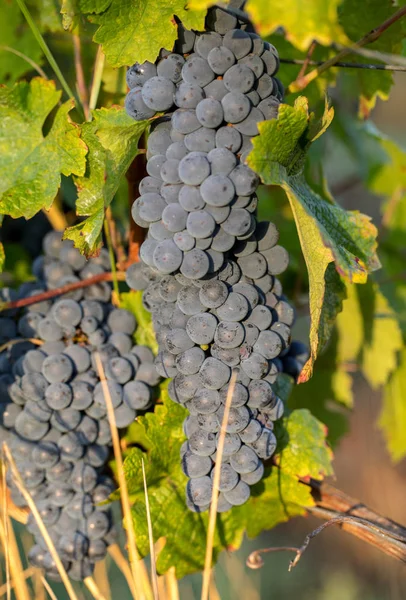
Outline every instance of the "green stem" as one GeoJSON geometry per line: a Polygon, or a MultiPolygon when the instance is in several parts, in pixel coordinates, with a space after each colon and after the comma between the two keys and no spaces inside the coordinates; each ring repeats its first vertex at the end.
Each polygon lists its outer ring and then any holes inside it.
{"type": "Polygon", "coordinates": [[[104,230],[107,244],[108,248],[112,274],[113,284],[114,291],[118,300],[120,297],[119,287],[118,283],[116,264],[116,260],[112,242],[111,233],[109,224],[107,216],[104,221],[104,230]]]}
{"type": "Polygon", "coordinates": [[[46,74],[38,64],[26,55],[15,49],[8,46],[0,46],[0,50],[4,51],[9,52],[21,58],[29,64],[33,69],[37,71],[39,75],[45,79],[49,79],[48,78],[46,74]]]}
{"type": "Polygon", "coordinates": [[[105,56],[102,50],[101,46],[99,46],[97,52],[94,65],[94,71],[90,94],[89,107],[90,112],[96,108],[96,107],[100,90],[102,77],[104,66],[105,60],[105,56]]]}
{"type": "MultiPolygon", "coordinates": [[[[76,99],[72,91],[64,77],[50,49],[39,30],[32,17],[24,1],[25,0],[16,0],[19,7],[32,31],[32,32],[38,43],[65,92],[69,98],[76,99]]],[[[77,109],[81,114],[84,119],[83,107],[77,102],[77,109]]]]}

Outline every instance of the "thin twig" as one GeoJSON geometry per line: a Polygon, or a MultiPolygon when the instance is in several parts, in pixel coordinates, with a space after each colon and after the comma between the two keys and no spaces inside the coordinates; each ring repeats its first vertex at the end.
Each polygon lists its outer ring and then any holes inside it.
{"type": "Polygon", "coordinates": [[[117,277],[117,271],[115,251],[113,244],[112,237],[112,229],[111,225],[113,221],[112,214],[110,206],[105,212],[104,229],[109,255],[111,270],[113,278],[113,285],[116,302],[119,302],[120,295],[117,277]]]}
{"type": "MultiPolygon", "coordinates": [[[[30,12],[25,4],[24,0],[17,0],[17,3],[41,49],[43,52],[60,83],[63,89],[69,98],[75,99],[75,97],[56,61],[51,51],[33,19],[30,12]]],[[[76,110],[83,113],[83,109],[79,103],[76,110]]]]}
{"type": "Polygon", "coordinates": [[[225,441],[225,438],[231,405],[236,383],[237,373],[233,371],[229,384],[221,427],[217,446],[216,461],[214,469],[213,485],[210,509],[209,520],[206,545],[205,562],[203,574],[203,582],[201,600],[208,600],[212,570],[212,559],[217,512],[222,459],[225,441]]]}
{"type": "Polygon", "coordinates": [[[118,544],[113,544],[108,547],[108,552],[110,556],[125,577],[133,598],[136,599],[136,590],[134,584],[130,567],[118,544]]]}
{"type": "Polygon", "coordinates": [[[9,541],[8,520],[7,516],[8,512],[7,499],[6,470],[6,464],[4,460],[4,456],[2,456],[1,464],[2,480],[2,515],[3,520],[2,527],[2,534],[1,536],[4,549],[5,560],[6,566],[6,584],[7,600],[10,600],[11,596],[10,577],[10,568],[9,545],[9,541]]]}
{"type": "Polygon", "coordinates": [[[140,600],[145,600],[147,596],[152,597],[152,590],[149,589],[143,573],[136,546],[136,539],[129,498],[126,478],[125,477],[123,460],[120,447],[120,442],[111,396],[100,355],[96,351],[95,356],[96,370],[101,383],[106,406],[108,420],[110,427],[113,448],[117,469],[117,474],[120,491],[120,496],[127,538],[127,543],[131,570],[135,588],[137,591],[137,598],[140,600]]]}
{"type": "Polygon", "coordinates": [[[317,46],[317,41],[313,40],[310,45],[305,58],[302,63],[302,66],[298,74],[297,78],[300,78],[304,76],[307,70],[307,68],[311,61],[311,57],[313,54],[317,46]]]}
{"type": "Polygon", "coordinates": [[[126,265],[127,258],[120,233],[113,218],[112,214],[111,207],[107,207],[105,214],[105,218],[108,223],[111,239],[112,246],[117,260],[117,265],[120,269],[122,265],[126,265]]]}
{"type": "Polygon", "coordinates": [[[156,567],[156,558],[151,517],[147,484],[146,477],[144,461],[142,457],[141,461],[142,465],[143,480],[144,490],[146,509],[147,519],[148,533],[150,549],[151,571],[151,578],[154,596],[154,600],[159,600],[159,596],[157,576],[156,567]]]}
{"type": "Polygon", "coordinates": [[[68,224],[66,217],[61,208],[59,204],[59,199],[57,196],[54,201],[49,210],[43,209],[42,213],[43,212],[47,218],[52,227],[56,231],[62,231],[67,228],[68,224]]]}
{"type": "Polygon", "coordinates": [[[343,58],[353,52],[353,50],[366,45],[375,41],[392,25],[404,16],[406,15],[406,7],[402,7],[380,25],[371,31],[350,47],[342,49],[338,54],[326,61],[318,67],[299,79],[297,79],[290,84],[287,89],[287,93],[293,93],[303,90],[312,81],[318,77],[322,73],[332,67],[343,58]]]}
{"type": "Polygon", "coordinates": [[[284,552],[284,551],[293,552],[299,552],[299,548],[296,547],[281,546],[277,547],[270,547],[256,550],[251,553],[250,554],[247,559],[246,562],[247,567],[254,570],[259,569],[264,565],[264,561],[261,555],[265,553],[284,552]]]}
{"type": "Polygon", "coordinates": [[[72,32],[72,37],[74,53],[74,60],[76,76],[76,87],[79,97],[81,101],[86,121],[89,120],[90,115],[89,106],[88,95],[88,91],[86,86],[83,68],[80,36],[76,32],[72,32]]]}
{"type": "Polygon", "coordinates": [[[41,575],[41,579],[42,583],[48,594],[51,599],[52,600],[58,600],[57,598],[45,577],[41,575]]]}
{"type": "Polygon", "coordinates": [[[96,562],[93,576],[96,584],[107,600],[111,600],[111,592],[108,572],[107,563],[107,559],[96,562]]]}
{"type": "MultiPolygon", "coordinates": [[[[105,272],[83,280],[69,284],[50,290],[41,293],[30,297],[20,299],[6,303],[0,305],[0,312],[11,309],[26,307],[41,301],[51,299],[69,292],[96,284],[104,281],[109,282],[113,281],[113,274],[110,272],[105,272]]],[[[125,272],[120,271],[115,274],[119,281],[125,281],[125,272]]]]}
{"type": "Polygon", "coordinates": [[[6,46],[0,45],[0,50],[12,53],[17,56],[21,58],[25,61],[42,77],[47,80],[48,80],[48,78],[46,74],[40,66],[34,61],[31,58],[17,50],[8,46],[6,46]]]}
{"type": "MultiPolygon", "coordinates": [[[[12,580],[10,586],[13,590],[20,581],[19,580],[25,580],[35,575],[37,571],[38,570],[34,567],[29,567],[23,571],[19,574],[19,578],[17,578],[17,580],[12,580]]],[[[7,593],[7,583],[6,583],[2,585],[0,587],[0,597],[7,593]]]]}
{"type": "Polygon", "coordinates": [[[3,451],[13,476],[14,481],[19,491],[25,499],[27,505],[31,511],[41,534],[46,544],[60,576],[64,584],[69,597],[72,600],[78,600],[77,596],[73,588],[63,564],[57,552],[53,541],[49,534],[36,505],[31,495],[25,486],[9,448],[6,442],[3,442],[3,451]]]}
{"type": "Polygon", "coordinates": [[[90,94],[89,106],[90,112],[96,108],[101,85],[102,77],[105,61],[105,56],[101,46],[99,46],[97,52],[95,60],[94,67],[93,77],[90,94]]]}
{"type": "Polygon", "coordinates": [[[172,567],[166,572],[165,577],[168,595],[168,600],[180,600],[179,588],[178,583],[175,572],[175,567],[172,567]]]}
{"type": "MultiPolygon", "coordinates": [[[[378,60],[385,63],[389,64],[393,64],[399,66],[406,66],[406,57],[400,55],[374,50],[367,48],[361,47],[359,48],[352,48],[351,52],[358,55],[375,60],[378,60]]],[[[336,47],[338,51],[347,47],[343,45],[335,43],[332,47],[336,47]]]]}
{"type": "MultiPolygon", "coordinates": [[[[333,66],[334,68],[338,67],[343,68],[362,69],[373,70],[383,70],[401,72],[406,72],[406,66],[394,65],[388,64],[366,63],[341,62],[336,62],[333,66]]],[[[320,61],[297,59],[287,59],[279,58],[280,62],[285,64],[318,66],[322,66],[324,63],[324,61],[320,61]]],[[[303,74],[299,77],[300,73],[299,72],[298,79],[303,78],[303,74]]]]}

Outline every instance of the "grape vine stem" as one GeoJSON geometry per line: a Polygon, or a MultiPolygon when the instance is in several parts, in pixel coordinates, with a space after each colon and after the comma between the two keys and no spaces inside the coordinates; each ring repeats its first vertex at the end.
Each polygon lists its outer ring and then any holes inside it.
{"type": "Polygon", "coordinates": [[[16,309],[24,307],[68,293],[72,291],[90,286],[104,281],[113,282],[115,278],[119,281],[125,281],[125,272],[121,271],[118,271],[114,274],[109,272],[98,274],[92,277],[69,284],[28,297],[5,303],[0,305],[0,313],[5,310],[16,309]]]}
{"type": "Polygon", "coordinates": [[[354,52],[354,50],[376,41],[390,26],[406,15],[406,7],[403,7],[398,10],[389,18],[372,30],[351,46],[344,48],[337,54],[314,69],[305,75],[298,78],[289,85],[287,89],[287,93],[293,93],[301,91],[322,73],[334,66],[345,57],[354,52]]]}
{"type": "MultiPolygon", "coordinates": [[[[358,69],[377,70],[397,71],[402,72],[406,72],[406,66],[386,64],[370,63],[364,63],[342,62],[335,62],[334,67],[358,69]]],[[[319,61],[302,59],[287,59],[279,58],[280,62],[286,64],[300,65],[307,66],[321,66],[325,64],[323,61],[319,61]]],[[[298,81],[300,78],[298,76],[298,81]]]]}

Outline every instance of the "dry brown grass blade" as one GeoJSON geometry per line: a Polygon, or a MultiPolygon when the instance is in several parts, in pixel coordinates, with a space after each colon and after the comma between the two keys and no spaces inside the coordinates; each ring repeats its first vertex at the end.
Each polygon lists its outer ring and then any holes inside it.
{"type": "Polygon", "coordinates": [[[41,581],[47,593],[51,599],[52,600],[58,600],[56,596],[45,577],[41,575],[41,581]]]}
{"type": "Polygon", "coordinates": [[[228,421],[231,404],[236,382],[237,374],[233,372],[229,383],[221,428],[217,447],[216,462],[214,469],[213,488],[210,509],[205,558],[205,562],[203,574],[203,582],[201,600],[208,600],[212,570],[212,559],[217,513],[218,499],[221,468],[225,439],[226,427],[228,421]]]}
{"type": "Polygon", "coordinates": [[[35,600],[46,600],[46,592],[42,579],[42,574],[40,570],[41,569],[35,569],[34,575],[33,576],[34,596],[35,600]]]}
{"type": "Polygon", "coordinates": [[[130,567],[128,562],[122,552],[118,544],[113,544],[108,548],[108,552],[112,559],[123,574],[126,580],[132,595],[135,600],[136,597],[136,590],[134,584],[130,567]]]}
{"type": "Polygon", "coordinates": [[[6,586],[7,600],[10,600],[11,596],[10,577],[10,561],[9,550],[8,527],[8,521],[7,516],[8,510],[7,503],[6,480],[6,466],[4,461],[4,457],[2,456],[1,468],[2,480],[2,508],[1,537],[2,545],[4,549],[6,572],[6,586]]]}
{"type": "Polygon", "coordinates": [[[108,572],[107,563],[108,559],[107,556],[104,560],[96,562],[93,576],[96,583],[98,587],[107,600],[111,600],[111,591],[108,572]]]}
{"type": "Polygon", "coordinates": [[[165,575],[166,580],[167,594],[167,600],[180,600],[179,590],[178,583],[175,572],[175,567],[171,567],[165,575]]]}
{"type": "Polygon", "coordinates": [[[214,578],[214,574],[213,572],[210,580],[209,591],[209,599],[212,600],[221,600],[221,598],[216,585],[214,578]]]}
{"type": "MultiPolygon", "coordinates": [[[[20,578],[21,580],[25,580],[33,576],[34,576],[37,571],[37,569],[33,567],[29,567],[21,573],[20,574],[20,578]]],[[[0,586],[0,597],[7,593],[7,583],[0,586]]],[[[10,584],[11,589],[14,589],[16,586],[16,580],[13,579],[10,584]]]]}
{"type": "Polygon", "coordinates": [[[106,600],[105,596],[102,593],[93,578],[89,576],[84,579],[84,583],[86,587],[89,591],[95,600],[106,600]]]}
{"type": "Polygon", "coordinates": [[[16,485],[18,489],[23,496],[38,526],[40,532],[56,565],[58,572],[67,591],[70,600],[78,600],[77,596],[70,581],[62,562],[55,548],[55,546],[39,513],[35,503],[25,486],[9,449],[7,443],[3,442],[3,451],[8,463],[16,485]]]}
{"type": "Polygon", "coordinates": [[[157,577],[156,566],[156,558],[152,526],[152,522],[151,518],[149,500],[146,477],[145,470],[144,460],[141,458],[142,465],[143,481],[145,498],[147,518],[148,533],[149,539],[150,550],[151,570],[151,578],[154,596],[154,600],[159,600],[159,594],[157,577]]]}
{"type": "Polygon", "coordinates": [[[95,353],[96,369],[102,386],[111,433],[114,455],[116,462],[117,474],[120,491],[120,496],[127,537],[129,558],[136,595],[137,600],[152,600],[152,591],[144,563],[139,558],[136,546],[136,540],[126,479],[125,480],[124,469],[119,436],[116,424],[113,406],[102,362],[98,353],[95,353]]]}
{"type": "Polygon", "coordinates": [[[30,595],[24,575],[24,571],[20,557],[19,550],[13,527],[8,515],[7,517],[7,524],[6,528],[7,536],[5,540],[8,545],[8,554],[10,563],[10,573],[11,579],[6,583],[10,584],[10,589],[14,588],[15,600],[30,600],[30,595]]]}

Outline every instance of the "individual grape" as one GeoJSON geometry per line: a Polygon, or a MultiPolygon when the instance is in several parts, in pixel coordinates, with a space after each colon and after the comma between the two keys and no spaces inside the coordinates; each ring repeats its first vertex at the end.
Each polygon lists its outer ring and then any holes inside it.
{"type": "MultiPolygon", "coordinates": [[[[212,216],[207,212],[203,210],[193,211],[188,214],[186,222],[186,227],[188,232],[192,237],[200,239],[201,238],[207,238],[214,232],[216,224],[212,216]]],[[[201,186],[200,192],[204,191],[201,186]]]]}
{"type": "Polygon", "coordinates": [[[259,178],[257,174],[248,167],[243,165],[239,165],[230,173],[230,179],[233,181],[237,195],[242,196],[249,196],[254,193],[259,183],[259,178]]]}
{"type": "Polygon", "coordinates": [[[201,125],[208,128],[216,128],[222,123],[223,119],[223,110],[222,105],[219,101],[212,98],[205,98],[199,102],[196,108],[196,116],[201,125]]]}
{"type": "Polygon", "coordinates": [[[182,77],[185,82],[192,84],[198,84],[201,88],[205,86],[213,80],[215,76],[208,63],[204,58],[196,55],[189,58],[183,66],[182,71],[182,77]]]}
{"type": "Polygon", "coordinates": [[[255,80],[255,76],[252,70],[248,66],[241,64],[236,64],[229,68],[224,74],[223,79],[224,85],[229,92],[234,92],[245,93],[250,91],[254,84],[255,80]]]}
{"type": "Polygon", "coordinates": [[[182,286],[179,284],[173,276],[168,275],[162,278],[159,283],[158,288],[159,286],[159,293],[162,299],[166,302],[175,302],[177,298],[178,293],[182,286]]]}
{"type": "Polygon", "coordinates": [[[232,152],[225,148],[215,148],[209,152],[207,157],[211,165],[211,170],[212,176],[220,174],[225,176],[229,174],[234,168],[236,164],[237,160],[235,156],[232,152]]]}
{"type": "Polygon", "coordinates": [[[219,318],[223,321],[241,321],[247,314],[249,310],[248,302],[246,298],[240,294],[234,292],[230,292],[228,296],[226,301],[221,306],[217,308],[217,314],[219,318]]]}
{"type": "Polygon", "coordinates": [[[269,249],[273,247],[277,244],[279,237],[279,233],[275,225],[271,223],[265,221],[257,222],[256,237],[258,244],[258,250],[261,252],[269,249]]]}
{"type": "Polygon", "coordinates": [[[217,75],[221,75],[225,73],[230,67],[234,65],[236,59],[234,55],[229,48],[220,45],[215,47],[211,48],[206,58],[211,68],[217,75]]]}
{"type": "Polygon", "coordinates": [[[204,414],[211,414],[216,412],[220,405],[220,396],[216,389],[199,388],[192,399],[192,406],[196,411],[197,413],[204,414]]]}
{"type": "Polygon", "coordinates": [[[186,30],[180,22],[178,25],[178,38],[175,44],[175,49],[181,54],[185,54],[190,52],[193,48],[195,40],[196,34],[192,31],[186,30]]]}
{"type": "MultiPolygon", "coordinates": [[[[188,150],[183,142],[173,142],[168,148],[166,152],[166,159],[174,159],[179,161],[187,155],[188,150]]],[[[157,163],[157,168],[159,165],[159,177],[160,175],[160,169],[165,159],[161,160],[159,155],[157,155],[160,160],[157,163]]],[[[150,162],[154,160],[157,157],[153,156],[147,163],[147,169],[150,162]]]]}
{"type": "Polygon", "coordinates": [[[274,89],[274,83],[271,77],[265,72],[255,83],[255,89],[259,95],[262,100],[269,97],[273,93],[274,89]]]}
{"type": "Polygon", "coordinates": [[[221,102],[222,98],[227,94],[227,90],[222,79],[216,79],[204,87],[204,91],[206,98],[211,98],[217,101],[221,102]]]}
{"type": "Polygon", "coordinates": [[[250,311],[258,305],[259,301],[259,295],[257,290],[252,284],[244,283],[240,282],[232,286],[232,291],[238,293],[242,295],[247,299],[249,306],[250,311]]]}
{"type": "Polygon", "coordinates": [[[228,234],[233,235],[237,237],[241,237],[250,231],[251,225],[251,216],[249,212],[242,208],[231,208],[230,214],[227,219],[223,222],[221,226],[228,234]]]}
{"type": "Polygon", "coordinates": [[[253,472],[241,474],[241,480],[245,483],[249,485],[254,485],[260,481],[263,477],[264,473],[264,466],[263,464],[260,460],[258,466],[253,472]]]}
{"type": "Polygon", "coordinates": [[[284,323],[278,322],[277,322],[273,324],[271,328],[274,332],[278,334],[278,335],[282,341],[282,345],[284,349],[289,346],[291,339],[291,331],[289,326],[284,323]]]}
{"type": "MultiPolygon", "coordinates": [[[[250,414],[248,410],[245,406],[241,406],[236,408],[232,407],[230,408],[227,422],[225,424],[225,429],[228,434],[238,433],[244,429],[245,429],[248,424],[250,420],[250,414]]],[[[225,408],[222,404],[217,411],[216,414],[220,428],[222,428],[225,408]]]]}
{"type": "Polygon", "coordinates": [[[289,326],[292,326],[295,320],[295,312],[292,306],[288,302],[284,300],[280,300],[275,306],[275,310],[278,316],[278,320],[283,323],[289,326]]]}
{"type": "MultiPolygon", "coordinates": [[[[177,355],[175,361],[177,369],[179,372],[185,375],[192,375],[197,373],[205,359],[205,354],[202,348],[194,347],[189,349],[184,352],[177,355]]],[[[202,315],[196,315],[199,316],[204,316],[202,315]]]]}
{"type": "MultiPolygon", "coordinates": [[[[241,446],[241,439],[237,433],[226,433],[224,437],[224,441],[223,456],[228,459],[229,457],[237,452],[241,446]]],[[[217,446],[219,441],[220,431],[217,435],[217,446]]],[[[216,459],[212,456],[213,460],[216,459]]]]}
{"type": "Polygon", "coordinates": [[[129,360],[120,356],[115,358],[111,359],[107,365],[105,370],[107,379],[114,381],[120,384],[124,384],[128,382],[131,378],[133,376],[134,370],[133,366],[129,360]]]}
{"type": "Polygon", "coordinates": [[[147,223],[151,223],[155,221],[159,221],[166,204],[162,197],[157,193],[149,193],[142,194],[133,204],[131,210],[134,221],[141,226],[138,216],[143,221],[147,223]]]}
{"type": "Polygon", "coordinates": [[[58,341],[62,339],[63,335],[63,330],[56,322],[52,317],[45,317],[39,321],[37,325],[37,335],[45,341],[58,341]]]}
{"type": "Polygon", "coordinates": [[[252,418],[246,428],[238,433],[243,443],[252,443],[256,441],[260,436],[262,432],[262,426],[260,422],[252,418]]]}
{"type": "Polygon", "coordinates": [[[260,437],[254,442],[250,445],[252,449],[256,452],[259,457],[266,460],[270,458],[274,454],[276,447],[276,438],[274,434],[270,429],[264,428],[262,432],[260,437]]]}
{"type": "Polygon", "coordinates": [[[216,251],[210,248],[205,252],[208,256],[209,260],[209,272],[212,273],[217,273],[219,269],[220,269],[224,262],[224,254],[221,252],[216,251]]]}
{"type": "Polygon", "coordinates": [[[272,313],[268,307],[259,305],[252,310],[247,319],[247,323],[250,323],[256,326],[258,329],[263,330],[269,328],[272,323],[273,318],[272,313]]]}
{"type": "Polygon", "coordinates": [[[95,510],[90,516],[87,521],[86,525],[86,529],[87,537],[91,540],[95,540],[102,539],[107,533],[110,527],[110,523],[107,513],[97,510],[95,510]]]}
{"type": "Polygon", "coordinates": [[[245,334],[245,329],[241,324],[237,322],[221,321],[218,325],[215,332],[214,339],[215,343],[221,348],[226,349],[231,349],[236,348],[240,346],[244,340],[245,334]]]}
{"type": "Polygon", "coordinates": [[[142,261],[150,266],[154,267],[153,257],[153,253],[156,247],[157,243],[154,239],[147,239],[141,244],[140,251],[140,257],[142,261]]]}
{"type": "Polygon", "coordinates": [[[188,451],[183,454],[181,462],[182,470],[185,475],[190,478],[197,478],[202,477],[209,474],[213,464],[211,458],[208,456],[200,456],[188,451]]]}
{"type": "Polygon", "coordinates": [[[148,150],[151,155],[160,154],[165,154],[167,149],[172,142],[171,138],[168,131],[160,129],[156,129],[148,136],[148,150]]]}
{"type": "MultiPolygon", "coordinates": [[[[18,323],[18,332],[22,337],[27,338],[36,337],[39,324],[43,318],[41,314],[30,312],[22,316],[18,323]]],[[[11,336],[15,338],[15,335],[11,336]]]]}
{"type": "Polygon", "coordinates": [[[239,63],[247,65],[254,73],[257,78],[258,78],[263,74],[265,66],[263,60],[258,55],[254,53],[250,53],[244,57],[239,60],[239,63]]]}
{"type": "Polygon", "coordinates": [[[155,249],[153,256],[155,267],[162,273],[169,274],[177,270],[181,266],[183,258],[183,253],[172,240],[165,240],[158,243],[155,249]]]}
{"type": "Polygon", "coordinates": [[[217,32],[222,35],[226,34],[230,30],[237,26],[237,18],[233,15],[227,12],[226,9],[222,9],[218,7],[214,7],[216,8],[211,8],[208,12],[206,23],[209,28],[213,29],[217,32]]]}
{"type": "Polygon", "coordinates": [[[261,251],[266,260],[268,265],[268,269],[269,273],[273,275],[277,275],[285,271],[289,264],[289,255],[287,251],[281,246],[277,245],[267,250],[261,251]]]}
{"type": "MultiPolygon", "coordinates": [[[[28,400],[25,405],[24,411],[28,416],[33,418],[38,421],[43,422],[48,422],[52,416],[52,412],[49,408],[47,404],[42,400],[32,401],[34,400],[28,400]]],[[[18,416],[17,414],[15,421],[16,421],[18,416]]]]}
{"type": "Polygon", "coordinates": [[[199,371],[204,385],[209,389],[214,390],[218,390],[229,381],[231,374],[231,369],[226,365],[220,361],[212,357],[208,357],[203,363],[199,371]]]}
{"type": "MultiPolygon", "coordinates": [[[[208,204],[217,207],[221,207],[230,204],[235,192],[233,183],[226,175],[216,174],[207,177],[200,187],[200,192],[204,201],[208,204]]],[[[201,237],[208,237],[206,236],[198,236],[201,237]]]]}
{"type": "Polygon", "coordinates": [[[218,497],[217,512],[221,513],[229,511],[232,507],[232,506],[225,498],[224,494],[220,492],[218,497]]]}
{"type": "Polygon", "coordinates": [[[172,118],[172,124],[174,129],[179,132],[185,135],[193,132],[199,129],[201,125],[196,115],[196,111],[193,109],[187,109],[179,108],[173,113],[172,118]]]}
{"type": "Polygon", "coordinates": [[[216,308],[222,305],[226,300],[228,296],[228,291],[227,287],[223,282],[219,281],[209,281],[204,283],[200,290],[197,293],[201,304],[207,308],[216,308]]]}
{"type": "Polygon", "coordinates": [[[226,386],[221,389],[219,393],[222,404],[226,404],[228,395],[230,392],[232,395],[231,405],[234,409],[244,405],[247,401],[249,396],[248,393],[247,388],[240,383],[235,383],[233,387],[229,386],[226,386]]]}
{"type": "Polygon", "coordinates": [[[200,300],[199,295],[199,289],[194,286],[190,285],[184,287],[179,291],[177,300],[178,308],[186,315],[190,316],[204,311],[205,307],[200,300]]]}
{"type": "Polygon", "coordinates": [[[82,419],[81,412],[75,409],[69,407],[58,411],[54,411],[52,415],[50,420],[52,427],[60,431],[65,433],[72,430],[76,429],[82,419]]]}
{"type": "MultiPolygon", "coordinates": [[[[226,252],[232,248],[233,248],[235,241],[235,237],[231,235],[226,232],[220,227],[217,231],[214,232],[211,243],[211,249],[222,252],[226,252]]],[[[213,213],[213,208],[217,213],[217,208],[211,207],[209,212],[213,213]]],[[[228,217],[229,211],[228,213],[224,220],[228,217]]],[[[206,210],[209,208],[207,206],[206,210]]],[[[228,208],[224,207],[226,209],[228,208]]]]}
{"type": "Polygon", "coordinates": [[[203,90],[199,85],[192,83],[187,83],[182,81],[177,88],[174,97],[175,103],[178,107],[188,109],[194,109],[197,105],[205,96],[203,90]]]}
{"type": "Polygon", "coordinates": [[[197,211],[205,207],[205,202],[202,197],[200,193],[200,187],[187,185],[183,185],[179,193],[179,203],[184,210],[190,212],[197,211]]]}
{"type": "Polygon", "coordinates": [[[115,419],[117,428],[124,428],[129,426],[135,419],[136,415],[136,411],[132,409],[126,404],[122,404],[114,410],[115,419]]]}
{"type": "Polygon", "coordinates": [[[198,506],[205,506],[210,502],[212,493],[212,482],[209,476],[203,476],[205,477],[194,478],[189,480],[187,484],[186,492],[189,499],[192,503],[198,506]]]}
{"type": "MultiPolygon", "coordinates": [[[[151,176],[159,179],[160,177],[160,170],[162,166],[166,159],[165,155],[154,155],[148,160],[146,168],[147,169],[147,173],[151,176]]],[[[171,145],[168,149],[168,151],[171,147],[171,145]]]]}
{"type": "Polygon", "coordinates": [[[249,447],[244,445],[230,458],[230,463],[232,467],[236,472],[241,474],[246,473],[250,473],[254,471],[258,468],[260,462],[257,455],[254,450],[249,447]]]}
{"type": "MultiPolygon", "coordinates": [[[[210,265],[208,255],[200,249],[195,248],[190,251],[184,253],[183,259],[180,270],[183,275],[189,279],[202,279],[207,274],[210,265]]],[[[189,215],[196,214],[197,213],[189,213],[189,215]]],[[[187,221],[189,222],[189,216],[187,221]]]]}
{"type": "MultiPolygon", "coordinates": [[[[220,492],[224,492],[231,491],[237,484],[239,480],[239,475],[231,465],[227,463],[220,464],[220,479],[218,488],[220,492]]],[[[214,484],[216,466],[211,473],[211,478],[214,484]]]]}
{"type": "Polygon", "coordinates": [[[237,123],[244,120],[249,114],[251,110],[250,102],[246,95],[242,93],[238,92],[228,92],[223,98],[221,102],[224,112],[224,118],[226,122],[233,123],[237,123]]]}
{"type": "Polygon", "coordinates": [[[149,108],[155,111],[163,111],[167,110],[172,106],[175,89],[174,83],[165,77],[155,76],[147,80],[141,90],[142,99],[149,108]]]}
{"type": "Polygon", "coordinates": [[[129,88],[132,89],[138,86],[142,86],[146,81],[152,77],[156,76],[157,72],[156,66],[148,61],[141,64],[137,63],[128,68],[126,75],[126,81],[129,88]]]}
{"type": "Polygon", "coordinates": [[[166,338],[166,344],[167,350],[173,354],[179,354],[193,347],[194,345],[193,341],[189,337],[184,329],[172,329],[168,334],[166,338]]]}
{"type": "Polygon", "coordinates": [[[276,398],[275,394],[269,382],[261,379],[253,379],[249,385],[249,399],[248,404],[250,408],[254,408],[263,409],[268,406],[274,406],[276,398]]]}
{"type": "Polygon", "coordinates": [[[156,114],[156,109],[152,107],[147,106],[142,96],[142,89],[139,85],[130,90],[126,96],[125,101],[125,109],[128,115],[137,121],[140,121],[152,118],[156,114]]]}
{"type": "Polygon", "coordinates": [[[244,504],[249,499],[250,495],[250,489],[248,485],[244,481],[240,480],[236,486],[230,491],[224,493],[225,498],[230,504],[234,506],[238,506],[244,504]]]}
{"type": "Polygon", "coordinates": [[[238,348],[228,349],[224,349],[214,343],[210,349],[212,356],[217,359],[229,366],[233,367],[237,366],[240,362],[240,353],[238,348]]]}
{"type": "MultiPolygon", "coordinates": [[[[206,238],[199,238],[195,240],[195,244],[197,249],[202,250],[207,250],[211,245],[212,237],[210,236],[206,238]]],[[[200,281],[197,281],[193,282],[197,285],[199,285],[200,281]]],[[[210,211],[206,210],[206,213],[210,211]]],[[[205,207],[207,210],[207,205],[205,207]]]]}
{"type": "Polygon", "coordinates": [[[199,185],[210,175],[210,164],[206,157],[202,154],[197,152],[191,152],[179,162],[179,176],[184,183],[190,185],[199,185]]]}
{"type": "MultiPolygon", "coordinates": [[[[22,362],[25,373],[30,372],[41,372],[42,365],[45,358],[46,354],[40,350],[29,350],[25,355],[22,362]]],[[[8,358],[4,355],[0,355],[0,358],[8,358]]],[[[5,371],[9,371],[9,362],[8,364],[8,369],[6,366],[5,371]]],[[[1,322],[0,325],[1,328],[1,322]]]]}
{"type": "Polygon", "coordinates": [[[72,360],[64,354],[56,354],[47,357],[44,361],[42,367],[42,373],[49,383],[65,383],[70,380],[74,372],[72,360]]]}
{"type": "Polygon", "coordinates": [[[278,99],[273,96],[271,96],[265,99],[264,99],[258,104],[258,108],[264,116],[266,120],[277,119],[278,115],[280,103],[278,99]]]}
{"type": "Polygon", "coordinates": [[[90,352],[84,347],[77,344],[72,343],[65,348],[64,352],[71,360],[73,364],[76,373],[82,373],[87,372],[91,365],[90,352]]]}
{"type": "Polygon", "coordinates": [[[257,279],[263,277],[267,272],[267,262],[264,258],[263,255],[257,252],[252,253],[252,254],[238,258],[238,263],[244,275],[253,279],[257,279]]]}
{"type": "Polygon", "coordinates": [[[188,217],[188,213],[179,205],[181,204],[173,203],[167,205],[164,210],[162,214],[162,219],[163,223],[168,230],[169,231],[174,233],[179,232],[185,229],[186,223],[188,217]]]}
{"type": "Polygon", "coordinates": [[[195,49],[198,54],[204,58],[207,59],[210,52],[213,48],[220,47],[222,43],[222,37],[217,33],[213,32],[204,33],[196,36],[195,49]]]}
{"type": "Polygon", "coordinates": [[[174,83],[178,83],[182,77],[182,68],[185,62],[184,58],[178,54],[170,54],[159,61],[156,68],[158,76],[168,79],[174,83]]]}
{"type": "Polygon", "coordinates": [[[232,127],[228,126],[224,126],[219,128],[216,133],[216,148],[225,148],[229,150],[234,153],[238,152],[241,147],[242,143],[242,136],[237,130],[232,127]]]}
{"type": "Polygon", "coordinates": [[[40,468],[47,469],[55,465],[59,460],[59,450],[56,444],[52,442],[43,440],[34,446],[32,453],[32,458],[35,464],[40,468]]]}
{"type": "Polygon", "coordinates": [[[223,45],[229,49],[230,49],[237,59],[240,59],[250,53],[252,48],[253,43],[251,38],[249,34],[239,29],[234,29],[227,32],[224,36],[223,41],[223,45]]]}
{"type": "Polygon", "coordinates": [[[268,373],[269,369],[268,362],[262,355],[257,352],[253,352],[249,357],[241,361],[241,366],[246,375],[252,379],[260,379],[268,373]]]}
{"type": "MultiPolygon", "coordinates": [[[[279,419],[283,416],[284,412],[284,406],[282,401],[280,398],[276,398],[276,402],[272,405],[271,404],[263,409],[263,413],[269,420],[270,421],[274,421],[279,419]]],[[[269,428],[269,423],[268,426],[269,428]]]]}
{"type": "Polygon", "coordinates": [[[215,140],[216,134],[215,130],[205,127],[201,127],[190,134],[185,135],[184,143],[188,150],[191,152],[197,151],[202,152],[208,152],[215,148],[215,140]]]}
{"type": "Polygon", "coordinates": [[[274,52],[266,48],[261,55],[261,59],[264,63],[267,74],[271,76],[276,74],[278,70],[279,66],[279,58],[276,51],[276,48],[274,52]]]}
{"type": "Polygon", "coordinates": [[[210,456],[215,452],[216,448],[216,434],[209,432],[205,432],[199,428],[189,436],[189,442],[190,450],[195,454],[202,456],[210,456]]]}
{"type": "Polygon", "coordinates": [[[205,431],[215,433],[219,430],[217,419],[214,413],[206,414],[202,414],[195,411],[194,407],[187,403],[187,407],[190,412],[193,410],[196,412],[196,416],[199,427],[205,431]]]}

